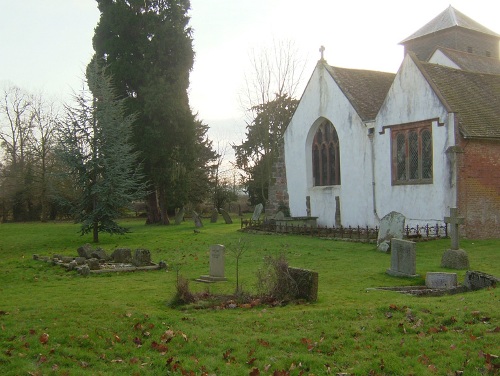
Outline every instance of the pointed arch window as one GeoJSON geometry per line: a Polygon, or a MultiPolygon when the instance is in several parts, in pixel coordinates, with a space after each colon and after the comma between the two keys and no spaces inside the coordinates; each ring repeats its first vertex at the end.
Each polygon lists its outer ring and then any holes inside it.
{"type": "Polygon", "coordinates": [[[324,121],[320,126],[315,134],[312,146],[313,180],[315,186],[341,185],[340,176],[340,160],[339,141],[337,133],[332,123],[328,121],[324,121]]]}

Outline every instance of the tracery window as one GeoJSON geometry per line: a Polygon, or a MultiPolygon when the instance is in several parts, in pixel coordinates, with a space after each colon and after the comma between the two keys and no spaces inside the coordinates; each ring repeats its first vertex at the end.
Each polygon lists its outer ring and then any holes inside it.
{"type": "Polygon", "coordinates": [[[337,133],[333,125],[328,121],[324,121],[319,127],[314,137],[312,148],[313,176],[314,186],[319,186],[340,185],[340,162],[339,141],[337,133]]]}
{"type": "Polygon", "coordinates": [[[430,120],[395,127],[391,129],[392,157],[392,184],[421,184],[432,183],[433,173],[432,139],[431,124],[430,120]]]}

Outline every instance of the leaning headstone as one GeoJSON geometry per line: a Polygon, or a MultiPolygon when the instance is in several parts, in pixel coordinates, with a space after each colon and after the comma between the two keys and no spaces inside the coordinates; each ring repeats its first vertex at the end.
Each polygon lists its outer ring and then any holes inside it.
{"type": "Polygon", "coordinates": [[[216,208],[213,208],[210,222],[213,223],[217,223],[218,219],[218,214],[219,214],[216,208]]]}
{"type": "Polygon", "coordinates": [[[131,263],[132,261],[132,254],[130,249],[120,248],[118,248],[112,253],[111,257],[115,263],[131,263]]]}
{"type": "Polygon", "coordinates": [[[88,244],[86,244],[82,246],[77,249],[78,254],[80,257],[84,257],[87,259],[91,258],[92,249],[91,245],[87,243],[88,244]]]}
{"type": "Polygon", "coordinates": [[[419,277],[416,273],[416,243],[400,239],[391,239],[391,267],[386,272],[392,276],[403,277],[419,277]]]}
{"type": "Polygon", "coordinates": [[[400,213],[393,211],[388,214],[381,219],[379,229],[377,241],[377,248],[379,251],[388,253],[391,249],[391,239],[395,238],[398,239],[402,239],[404,234],[405,216],[400,213]]]}
{"type": "Polygon", "coordinates": [[[175,217],[175,224],[177,225],[181,224],[184,219],[185,214],[185,210],[183,206],[178,212],[175,217]]]}
{"type": "Polygon", "coordinates": [[[281,211],[279,211],[275,214],[274,219],[277,220],[283,220],[285,217],[284,213],[281,211]]]}
{"type": "Polygon", "coordinates": [[[151,261],[151,254],[149,250],[143,249],[136,249],[134,254],[134,258],[133,259],[132,264],[139,267],[142,266],[150,266],[152,262],[151,261]]]}
{"type": "Polygon", "coordinates": [[[469,269],[469,259],[467,253],[459,247],[459,225],[464,223],[464,217],[459,217],[457,208],[450,208],[450,215],[444,218],[445,223],[450,224],[450,228],[451,248],[444,252],[441,261],[441,267],[453,269],[469,269]]]}
{"type": "Polygon", "coordinates": [[[254,212],[252,216],[252,221],[258,221],[261,215],[263,209],[263,205],[264,204],[260,203],[259,204],[255,206],[254,212]]]}
{"type": "Polygon", "coordinates": [[[226,281],[224,274],[225,249],[224,245],[217,244],[210,247],[210,258],[209,265],[210,271],[208,276],[206,275],[201,276],[197,281],[202,282],[209,282],[207,283],[222,281],[226,281]]]}
{"type": "Polygon", "coordinates": [[[196,211],[192,211],[192,216],[195,226],[195,227],[199,228],[203,227],[203,224],[199,215],[196,211]]]}
{"type": "Polygon", "coordinates": [[[233,222],[228,212],[221,208],[222,209],[219,209],[224,219],[226,224],[232,224],[233,222]]]}
{"type": "Polygon", "coordinates": [[[317,301],[318,293],[318,273],[316,272],[304,269],[289,267],[288,272],[290,277],[294,282],[296,286],[297,290],[295,297],[295,299],[304,299],[308,301],[317,301]]]}
{"type": "Polygon", "coordinates": [[[448,289],[455,288],[458,284],[457,275],[456,273],[434,272],[427,272],[426,275],[425,284],[427,288],[434,289],[448,289]]]}
{"type": "Polygon", "coordinates": [[[500,284],[500,278],[495,277],[491,275],[477,271],[467,271],[464,280],[464,284],[468,289],[473,290],[477,290],[485,288],[496,287],[500,284]]]}
{"type": "Polygon", "coordinates": [[[105,251],[101,248],[97,248],[96,250],[92,251],[91,256],[91,257],[96,258],[100,260],[107,260],[110,258],[105,251]]]}

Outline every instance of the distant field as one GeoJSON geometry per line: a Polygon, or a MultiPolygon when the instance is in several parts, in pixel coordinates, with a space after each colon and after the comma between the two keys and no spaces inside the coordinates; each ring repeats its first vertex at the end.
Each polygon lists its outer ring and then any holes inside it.
{"type": "MultiPolygon", "coordinates": [[[[499,373],[500,355],[500,289],[494,289],[441,297],[414,297],[392,292],[366,290],[371,287],[423,284],[427,271],[451,271],[440,268],[441,255],[449,246],[449,240],[422,242],[417,245],[417,279],[402,279],[389,276],[384,272],[390,265],[390,255],[376,252],[373,245],[296,236],[247,234],[239,232],[239,224],[207,223],[197,234],[191,221],[177,226],[145,226],[143,220],[126,220],[132,232],[123,236],[100,235],[99,246],[111,253],[115,248],[148,248],[155,262],[165,260],[171,271],[159,271],[97,275],[86,278],[32,259],[32,254],[76,256],[76,248],[92,239],[78,235],[79,226],[69,223],[0,224],[0,375],[321,375],[342,373],[360,375],[428,375],[493,375],[499,373]],[[232,253],[239,240],[248,248],[240,260],[240,283],[246,292],[255,293],[256,274],[266,255],[285,254],[290,265],[319,272],[319,300],[312,304],[291,304],[275,308],[264,306],[230,309],[173,309],[167,305],[174,295],[177,272],[189,280],[193,292],[233,293],[236,285],[236,259],[232,253]],[[208,273],[209,249],[210,244],[225,244],[227,282],[208,285],[194,282],[200,275],[208,273]]],[[[461,240],[461,247],[468,252],[472,269],[500,276],[500,240],[481,241],[461,240]]],[[[466,271],[458,271],[460,282],[466,271]]]]}

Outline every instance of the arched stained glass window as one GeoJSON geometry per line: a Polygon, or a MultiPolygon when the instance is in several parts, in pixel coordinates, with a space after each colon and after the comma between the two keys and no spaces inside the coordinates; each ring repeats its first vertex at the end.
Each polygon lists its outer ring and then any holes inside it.
{"type": "Polygon", "coordinates": [[[328,121],[326,121],[321,124],[316,133],[312,145],[313,177],[314,185],[316,186],[341,185],[340,176],[340,160],[339,141],[337,133],[332,123],[328,121]]]}

